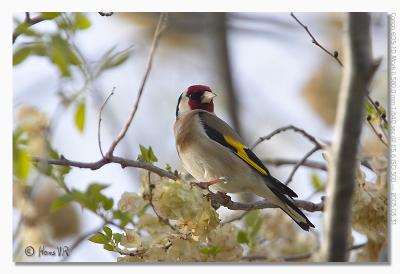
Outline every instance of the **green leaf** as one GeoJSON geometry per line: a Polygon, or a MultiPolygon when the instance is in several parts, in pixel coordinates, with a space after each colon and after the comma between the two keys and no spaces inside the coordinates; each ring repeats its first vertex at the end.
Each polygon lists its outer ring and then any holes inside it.
{"type": "Polygon", "coordinates": [[[323,191],[325,187],[324,185],[316,174],[312,174],[312,185],[315,191],[323,191]]]}
{"type": "Polygon", "coordinates": [[[105,226],[103,228],[104,233],[105,232],[109,239],[113,238],[111,237],[113,236],[112,231],[109,227],[105,226]]]}
{"type": "Polygon", "coordinates": [[[260,216],[259,218],[257,218],[254,224],[251,228],[249,236],[254,240],[257,235],[260,229],[263,222],[263,220],[260,216]]]}
{"type": "Polygon", "coordinates": [[[105,70],[109,69],[114,68],[122,64],[128,60],[130,56],[130,52],[128,51],[124,51],[124,52],[110,56],[104,63],[101,67],[101,70],[105,70]]]}
{"type": "Polygon", "coordinates": [[[89,238],[89,241],[96,243],[103,244],[108,244],[109,242],[109,240],[107,236],[100,232],[97,232],[96,234],[89,238]]]}
{"type": "Polygon", "coordinates": [[[51,212],[54,212],[64,207],[74,199],[68,194],[66,194],[64,195],[59,197],[52,203],[51,208],[51,212]]]}
{"type": "Polygon", "coordinates": [[[73,190],[70,194],[73,198],[73,200],[81,204],[81,206],[90,210],[96,213],[99,206],[99,205],[90,198],[92,197],[88,197],[86,194],[76,190],[73,190]]]}
{"type": "Polygon", "coordinates": [[[123,228],[124,227],[130,222],[132,217],[127,213],[119,210],[114,210],[113,213],[113,218],[116,219],[120,220],[120,224],[123,228]]]}
{"type": "Polygon", "coordinates": [[[165,170],[166,170],[172,173],[172,167],[167,163],[165,166],[165,170]]]}
{"type": "Polygon", "coordinates": [[[114,251],[114,246],[111,246],[113,245],[106,243],[108,244],[104,244],[103,247],[104,249],[110,251],[114,251]]]}
{"type": "Polygon", "coordinates": [[[148,150],[148,155],[150,162],[152,162],[153,163],[158,161],[158,159],[153,152],[151,145],[148,150]]]}
{"type": "Polygon", "coordinates": [[[113,236],[113,238],[116,244],[120,243],[122,238],[122,234],[120,233],[114,233],[113,236]]]}
{"type": "Polygon", "coordinates": [[[42,12],[40,16],[45,19],[48,20],[49,20],[53,19],[57,17],[61,14],[63,13],[61,12],[42,12]]]}
{"type": "Polygon", "coordinates": [[[138,157],[138,160],[140,160],[144,162],[153,163],[158,161],[158,160],[153,151],[150,145],[149,148],[147,148],[142,145],[140,145],[140,149],[141,153],[138,157]]]}
{"type": "Polygon", "coordinates": [[[254,225],[259,217],[259,214],[258,210],[253,210],[247,214],[244,219],[244,222],[247,227],[250,227],[254,225]]]}
{"type": "Polygon", "coordinates": [[[222,249],[220,246],[216,245],[214,246],[212,246],[209,250],[209,254],[213,255],[214,256],[218,254],[222,249]]]}
{"type": "Polygon", "coordinates": [[[104,210],[108,210],[112,209],[112,208],[114,204],[114,200],[111,198],[107,198],[102,201],[102,202],[104,210]]]}
{"type": "Polygon", "coordinates": [[[71,75],[69,65],[70,65],[69,54],[70,48],[69,50],[69,45],[66,40],[65,40],[58,35],[53,35],[51,38],[51,49],[50,56],[49,56],[53,63],[56,64],[62,76],[66,77],[70,77],[71,75]]]}
{"type": "Polygon", "coordinates": [[[14,66],[19,64],[23,62],[32,52],[33,51],[32,47],[28,46],[20,48],[13,54],[13,64],[14,66]]]}
{"type": "Polygon", "coordinates": [[[237,239],[238,243],[248,244],[249,243],[249,239],[247,233],[244,231],[239,231],[237,235],[237,239]]]}
{"type": "Polygon", "coordinates": [[[81,101],[77,106],[75,112],[75,125],[79,132],[82,134],[85,126],[85,116],[86,108],[85,101],[81,101]]]}
{"type": "Polygon", "coordinates": [[[205,247],[200,248],[200,252],[203,254],[208,256],[209,254],[209,249],[207,246],[205,247]]]}
{"type": "Polygon", "coordinates": [[[91,23],[87,17],[84,14],[80,13],[76,13],[75,16],[75,25],[77,29],[81,29],[81,30],[90,28],[91,24],[91,23]]]}
{"type": "Polygon", "coordinates": [[[30,172],[32,166],[31,163],[31,157],[27,150],[22,148],[16,148],[16,151],[13,152],[14,156],[13,163],[14,163],[13,168],[13,172],[16,177],[23,181],[25,181],[27,178],[30,172]]]}
{"type": "Polygon", "coordinates": [[[87,188],[86,192],[89,196],[95,194],[95,193],[99,193],[104,189],[108,187],[110,185],[97,183],[93,183],[91,184],[90,184],[87,188]]]}

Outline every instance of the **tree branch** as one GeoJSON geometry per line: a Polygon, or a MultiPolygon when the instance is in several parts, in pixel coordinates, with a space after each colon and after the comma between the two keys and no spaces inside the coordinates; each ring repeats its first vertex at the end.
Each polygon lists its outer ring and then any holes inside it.
{"type": "Polygon", "coordinates": [[[144,89],[147,80],[150,72],[155,51],[161,34],[165,28],[167,15],[165,13],[161,13],[154,35],[144,75],[140,85],[138,95],[127,121],[116,138],[112,143],[105,156],[103,156],[100,137],[101,113],[110,96],[111,96],[113,92],[108,97],[101,108],[98,126],[98,139],[100,151],[103,157],[99,160],[95,162],[86,162],[72,161],[68,160],[62,155],[60,159],[54,160],[49,159],[33,158],[33,161],[47,164],[69,166],[73,167],[86,168],[93,170],[96,170],[107,164],[112,163],[120,164],[123,169],[128,166],[145,169],[155,173],[162,177],[167,177],[174,180],[178,179],[178,176],[151,164],[140,161],[136,161],[114,156],[113,153],[115,148],[125,135],[137,111],[144,89]]]}
{"type": "Polygon", "coordinates": [[[301,27],[305,30],[312,40],[310,41],[314,44],[336,60],[341,67],[343,67],[343,65],[339,58],[339,54],[338,51],[334,51],[333,53],[328,50],[317,41],[313,35],[309,30],[307,26],[305,25],[291,12],[290,14],[301,27]]]}
{"type": "MultiPolygon", "coordinates": [[[[267,200],[263,200],[250,203],[246,203],[236,202],[232,201],[230,196],[220,192],[214,193],[209,191],[208,195],[213,203],[216,204],[221,205],[229,209],[234,210],[244,210],[248,211],[254,209],[274,208],[278,208],[278,206],[274,204],[267,200]]],[[[323,211],[324,207],[324,200],[320,203],[316,204],[308,201],[300,200],[294,200],[295,205],[298,207],[310,212],[323,211]]]]}
{"type": "Polygon", "coordinates": [[[122,168],[128,167],[132,167],[144,169],[155,173],[162,177],[166,177],[174,180],[178,180],[178,176],[170,172],[148,163],[140,161],[136,161],[115,156],[108,159],[104,158],[95,162],[86,162],[72,161],[67,159],[62,155],[60,159],[50,160],[52,159],[43,159],[38,157],[34,157],[33,161],[40,163],[55,165],[68,166],[73,167],[84,168],[94,170],[96,170],[108,164],[113,163],[121,165],[122,168]]]}
{"type": "Polygon", "coordinates": [[[303,165],[306,160],[314,153],[319,150],[323,148],[323,145],[319,142],[318,142],[316,138],[302,129],[294,126],[293,125],[289,125],[289,126],[282,127],[275,130],[269,134],[265,136],[261,137],[255,142],[251,148],[252,149],[253,149],[258,145],[264,141],[269,140],[274,136],[285,131],[289,130],[293,130],[293,131],[301,134],[305,137],[312,143],[314,144],[314,148],[310,151],[302,158],[296,163],[292,171],[287,179],[285,183],[287,185],[291,182],[296,172],[301,165],[303,165]]]}
{"type": "MultiPolygon", "coordinates": [[[[30,13],[26,11],[25,15],[25,19],[23,24],[27,25],[26,26],[26,28],[30,28],[32,26],[48,19],[46,19],[41,16],[40,15],[33,18],[30,17],[30,13]]],[[[23,32],[19,30],[18,31],[18,27],[14,30],[13,34],[12,43],[14,44],[16,40],[23,32]]]]}
{"type": "Polygon", "coordinates": [[[384,146],[388,148],[388,144],[384,141],[383,136],[381,133],[378,133],[375,127],[372,123],[371,121],[371,117],[369,114],[367,117],[367,121],[374,133],[378,138],[384,146]]]}
{"type": "Polygon", "coordinates": [[[325,232],[321,250],[321,258],[324,260],[338,262],[347,260],[348,256],[348,236],[351,231],[351,208],[352,198],[355,182],[355,170],[357,162],[356,157],[359,144],[362,125],[364,105],[370,80],[372,76],[370,72],[373,66],[372,56],[370,26],[370,15],[367,13],[350,13],[348,16],[348,33],[345,40],[347,45],[345,54],[348,54],[347,62],[343,74],[342,84],[339,97],[338,109],[336,117],[335,134],[332,150],[331,160],[328,167],[330,174],[328,183],[327,194],[326,212],[324,220],[324,228],[325,232]]]}
{"type": "Polygon", "coordinates": [[[285,185],[288,185],[292,180],[295,174],[298,169],[310,156],[316,152],[321,149],[320,147],[316,146],[311,150],[301,159],[296,163],[291,172],[289,176],[285,182],[285,185]]]}
{"type": "Polygon", "coordinates": [[[144,75],[141,83],[139,89],[138,95],[132,109],[127,121],[122,129],[118,135],[112,143],[106,155],[106,158],[111,158],[115,149],[118,144],[124,137],[131,124],[134,117],[137,111],[148,77],[151,70],[152,65],[155,51],[157,47],[159,39],[162,33],[166,26],[167,14],[165,13],[161,13],[154,35],[148,58],[144,75]]]}
{"type": "MultiPolygon", "coordinates": [[[[295,165],[299,163],[299,160],[295,159],[273,158],[275,159],[269,158],[264,158],[266,159],[262,159],[262,162],[268,165],[272,165],[278,167],[284,165],[295,165]]],[[[318,169],[325,171],[327,171],[327,168],[325,164],[321,162],[310,160],[305,160],[299,165],[301,166],[318,169]]]]}
{"type": "Polygon", "coordinates": [[[253,149],[257,146],[264,141],[269,140],[276,135],[285,131],[289,130],[293,130],[293,131],[301,134],[317,147],[321,148],[324,146],[320,143],[319,143],[315,137],[305,131],[305,130],[292,125],[288,125],[277,129],[265,136],[261,137],[252,145],[251,149],[253,149]]]}

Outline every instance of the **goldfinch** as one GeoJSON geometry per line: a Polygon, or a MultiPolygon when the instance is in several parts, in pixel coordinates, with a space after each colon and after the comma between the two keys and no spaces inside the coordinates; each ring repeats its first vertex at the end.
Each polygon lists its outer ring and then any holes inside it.
{"type": "Polygon", "coordinates": [[[177,151],[185,170],[189,173],[198,181],[210,185],[210,190],[228,193],[249,192],[266,199],[279,207],[288,215],[303,229],[307,231],[314,226],[297,206],[293,202],[293,197],[299,197],[295,192],[270,174],[268,170],[255,154],[246,146],[238,134],[226,123],[214,114],[213,98],[217,95],[207,86],[201,85],[194,85],[186,89],[179,97],[176,109],[176,121],[174,125],[174,130],[177,151]]]}

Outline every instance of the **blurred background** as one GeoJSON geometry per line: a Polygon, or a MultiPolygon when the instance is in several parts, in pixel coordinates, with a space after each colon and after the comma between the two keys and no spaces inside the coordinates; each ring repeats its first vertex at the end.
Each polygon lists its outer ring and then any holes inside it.
{"type": "MultiPolygon", "coordinates": [[[[175,108],[179,94],[192,84],[209,85],[218,96],[215,100],[216,114],[233,126],[250,146],[259,138],[282,126],[293,125],[302,128],[322,141],[331,141],[342,69],[334,59],[312,44],[309,36],[288,13],[169,13],[167,27],[161,37],[139,109],[126,136],[117,147],[114,154],[135,160],[140,153],[139,144],[152,147],[161,168],[168,164],[174,169],[180,169],[172,128],[175,120],[175,108]]],[[[96,161],[100,159],[97,137],[99,109],[115,86],[115,91],[104,110],[101,131],[103,150],[107,149],[126,121],[136,97],[144,72],[150,46],[159,15],[155,13],[115,13],[111,16],[102,16],[98,13],[30,13],[30,21],[39,15],[49,18],[27,29],[22,26],[27,14],[19,13],[14,15],[16,31],[22,33],[15,39],[13,84],[14,127],[35,125],[30,133],[28,144],[29,155],[40,155],[47,141],[60,154],[71,160],[96,161]],[[43,134],[40,125],[45,128],[47,140],[43,141],[43,134]]],[[[14,175],[14,244],[16,260],[29,260],[23,254],[24,247],[30,244],[71,245],[82,235],[97,228],[103,222],[98,216],[73,204],[54,213],[49,210],[53,201],[63,192],[52,180],[38,172],[22,167],[18,176],[14,175]]],[[[111,164],[96,171],[74,168],[64,177],[67,187],[83,190],[91,183],[97,182],[111,185],[102,192],[117,202],[124,191],[138,191],[140,170],[111,164]]],[[[297,13],[297,17],[308,27],[318,41],[330,51],[337,50],[342,61],[341,50],[345,13],[297,13]]],[[[371,87],[371,96],[386,107],[388,95],[387,78],[387,14],[375,12],[372,16],[372,37],[374,58],[383,58],[371,87]]],[[[300,135],[290,132],[284,132],[258,146],[254,152],[262,159],[300,159],[312,148],[312,144],[300,135]]],[[[328,176],[324,170],[301,167],[290,185],[301,198],[319,202],[328,176]]],[[[87,241],[81,241],[66,261],[115,261],[115,256],[87,241]]],[[[362,155],[376,155],[386,151],[366,123],[362,137],[362,155]]],[[[294,166],[278,166],[266,166],[280,181],[285,181],[294,166]]],[[[321,212],[306,214],[321,232],[321,212]]],[[[363,243],[366,237],[354,231],[355,243],[363,243]]],[[[14,167],[23,165],[24,157],[14,156],[14,167]]],[[[325,162],[319,151],[309,159],[325,162]]],[[[57,257],[35,258],[31,260],[60,261],[57,257]]],[[[367,177],[372,181],[374,174],[365,170],[367,177]]],[[[229,213],[220,208],[222,216],[229,213]]]]}

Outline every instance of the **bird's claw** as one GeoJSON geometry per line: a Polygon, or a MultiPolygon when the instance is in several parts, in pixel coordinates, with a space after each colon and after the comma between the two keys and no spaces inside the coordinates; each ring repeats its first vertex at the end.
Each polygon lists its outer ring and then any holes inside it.
{"type": "Polygon", "coordinates": [[[206,182],[199,182],[198,184],[201,188],[206,189],[207,189],[212,185],[219,183],[226,183],[227,181],[226,177],[222,176],[217,179],[206,182]]]}

